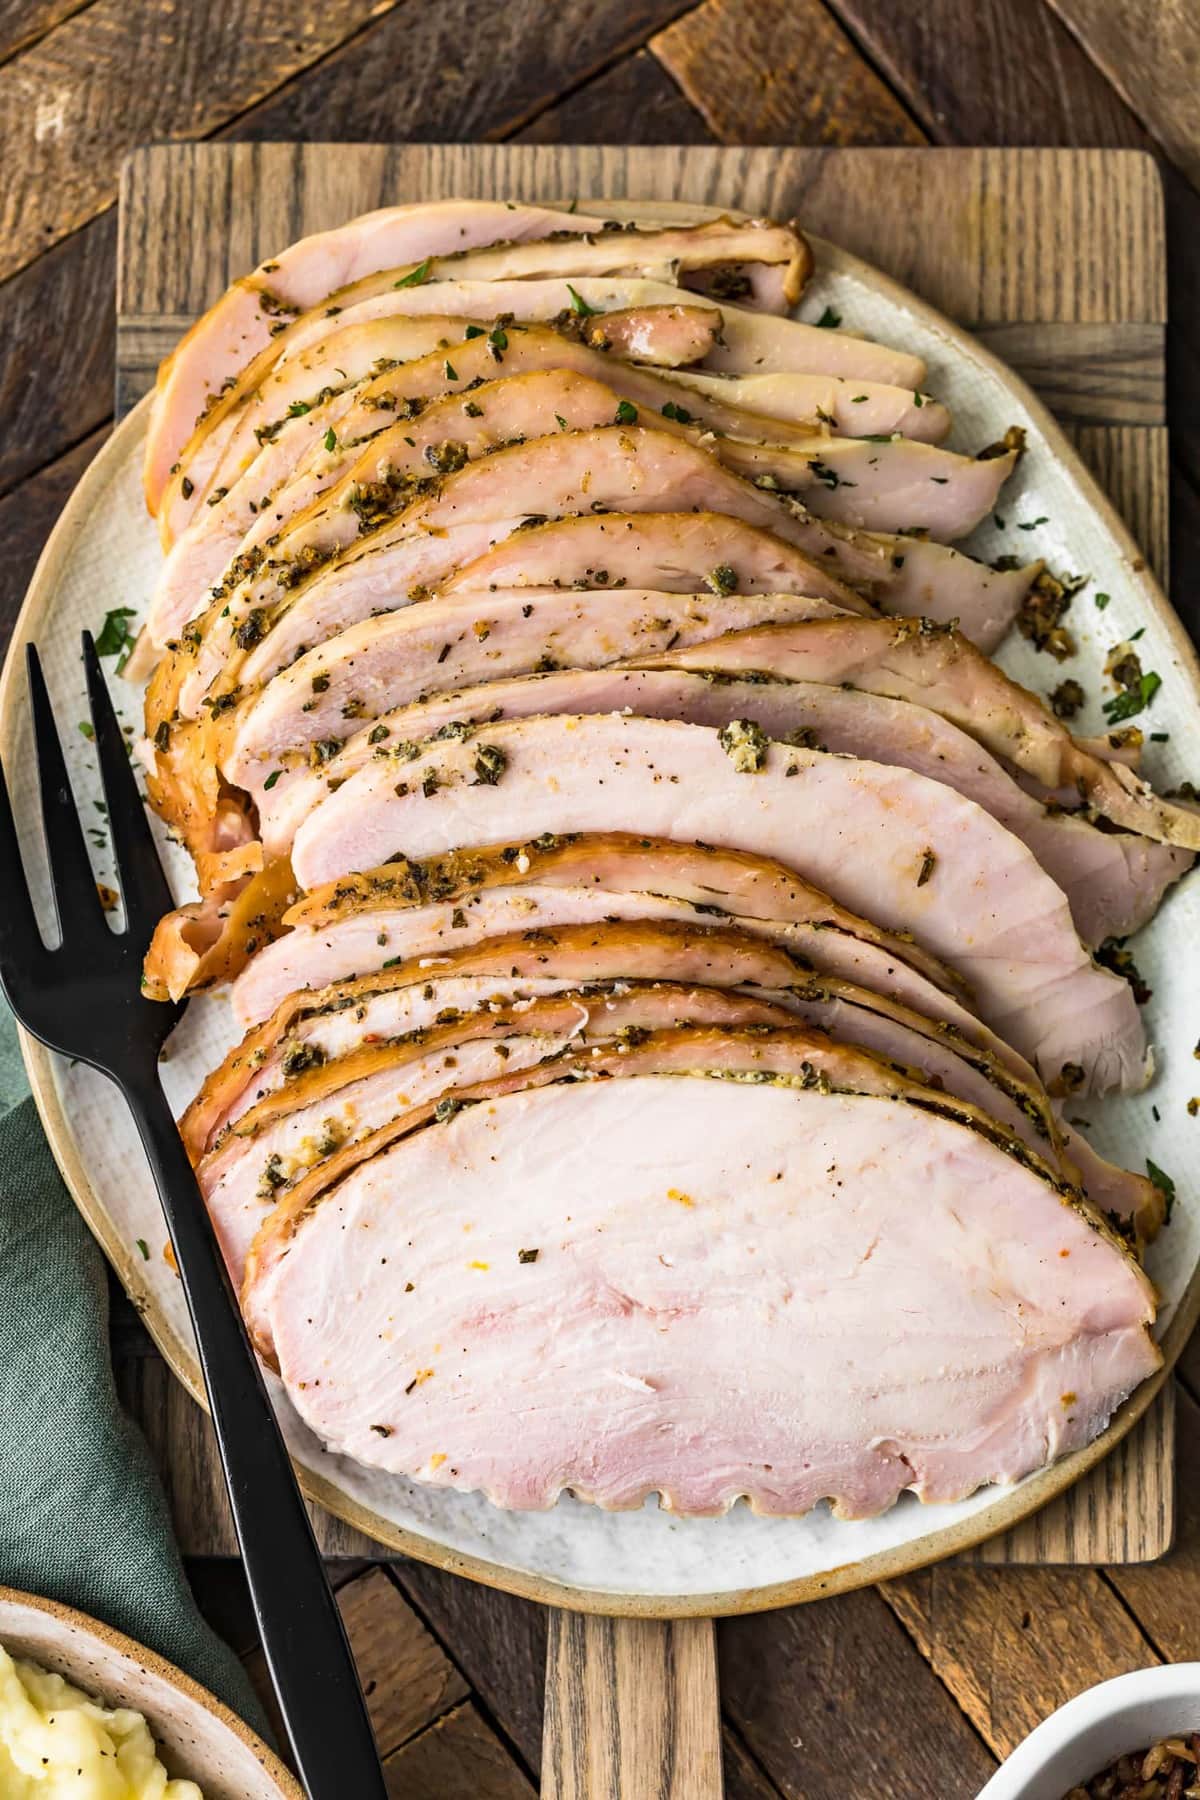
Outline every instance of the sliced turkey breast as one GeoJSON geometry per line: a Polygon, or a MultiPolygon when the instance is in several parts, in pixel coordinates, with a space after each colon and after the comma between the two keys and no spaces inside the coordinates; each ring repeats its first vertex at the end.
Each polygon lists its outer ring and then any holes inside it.
{"type": "Polygon", "coordinates": [[[713,220],[699,225],[645,230],[632,225],[596,233],[567,232],[537,241],[517,240],[485,253],[470,250],[445,258],[431,256],[410,265],[371,270],[354,282],[320,297],[320,303],[297,316],[294,307],[285,304],[279,333],[243,361],[239,372],[180,445],[176,459],[192,481],[198,442],[223,443],[229,422],[284,359],[322,351],[331,336],[395,312],[437,312],[499,320],[510,312],[514,318],[552,318],[559,313],[627,311],[629,303],[621,289],[649,274],[666,305],[684,302],[686,282],[699,270],[744,269],[750,298],[783,313],[799,295],[811,261],[806,244],[793,229],[752,221],[713,220]],[[585,292],[598,284],[601,293],[591,302],[585,292]],[[729,264],[731,251],[741,259],[729,264]]]}
{"type": "Polygon", "coordinates": [[[367,436],[408,400],[459,386],[444,375],[436,386],[411,366],[439,348],[438,372],[444,371],[451,348],[475,366],[461,384],[481,374],[477,358],[488,355],[487,375],[506,359],[521,367],[521,352],[550,334],[560,346],[570,342],[620,363],[631,354],[664,368],[698,360],[715,340],[722,319],[719,311],[695,302],[634,308],[606,315],[603,335],[571,314],[554,316],[546,323],[497,325],[489,306],[484,320],[438,313],[414,303],[416,317],[400,308],[354,326],[336,320],[312,347],[265,370],[224,403],[219,416],[204,419],[178,461],[159,509],[160,535],[167,546],[217,498],[221,488],[233,488],[266,447],[277,446],[277,460],[291,467],[298,447],[336,427],[344,437],[367,436]],[[468,354],[465,341],[477,346],[468,354]]]}
{"type": "MultiPolygon", "coordinates": [[[[312,646],[357,622],[417,600],[527,520],[582,511],[711,510],[713,503],[790,541],[806,555],[805,540],[816,535],[818,556],[828,531],[794,502],[763,492],[721,468],[701,447],[656,430],[615,425],[594,431],[558,432],[496,451],[435,482],[433,491],[403,506],[408,483],[360,486],[344,476],[346,505],[326,494],[295,519],[266,559],[255,558],[232,590],[222,584],[205,615],[190,627],[178,649],[162,661],[147,694],[146,722],[149,736],[182,698],[185,681],[193,715],[198,710],[197,687],[204,693],[218,676],[220,694],[258,686],[312,646]]],[[[835,590],[845,604],[870,612],[872,603],[835,590]]],[[[876,567],[873,539],[864,566],[876,567]]],[[[368,451],[366,468],[376,467],[368,451]]]]}
{"type": "Polygon", "coordinates": [[[322,986],[403,958],[437,957],[515,929],[595,922],[606,917],[724,921],[782,944],[799,964],[870,988],[953,1025],[982,1044],[980,1021],[961,1003],[962,985],[939,961],[912,942],[848,912],[778,862],[733,850],[620,833],[582,833],[503,844],[415,863],[402,859],[315,890],[283,914],[286,934],[257,952],[234,983],[233,1012],[243,1027],[261,1022],[293,991],[322,986]]]}
{"type": "MultiPolygon", "coordinates": [[[[235,556],[243,564],[256,546],[275,543],[281,523],[301,513],[322,493],[329,508],[351,506],[363,490],[388,496],[382,510],[395,511],[419,490],[419,482],[514,440],[648,419],[659,430],[687,439],[739,474],[806,497],[812,511],[848,523],[886,530],[906,522],[915,527],[924,495],[936,494],[934,538],[964,536],[993,505],[1013,459],[976,460],[897,438],[885,442],[794,434],[787,443],[730,434],[669,402],[667,416],[627,397],[656,378],[635,373],[603,382],[576,371],[552,367],[515,373],[475,388],[466,399],[444,396],[415,419],[408,417],[373,433],[366,447],[340,442],[331,424],[292,481],[275,494],[259,478],[258,462],[277,448],[269,444],[231,491],[222,487],[173,548],[152,605],[150,629],[157,642],[167,642],[204,605],[210,588],[235,556]]],[[[443,387],[447,369],[463,380],[463,372],[439,351],[435,379],[443,387]]],[[[738,423],[746,433],[770,433],[771,422],[743,415],[738,423]]]]}
{"type": "Polygon", "coordinates": [[[913,440],[938,444],[950,432],[952,421],[948,407],[931,397],[904,387],[888,386],[845,376],[799,374],[795,372],[734,376],[711,374],[692,368],[674,367],[664,372],[663,381],[694,394],[791,423],[816,417],[841,436],[858,437],[898,434],[913,440]]]}
{"type": "MultiPolygon", "coordinates": [[[[240,1285],[251,1241],[271,1211],[300,1182],[318,1179],[323,1163],[336,1156],[339,1168],[368,1151],[380,1133],[394,1132],[410,1113],[492,1076],[534,1066],[569,1049],[682,1023],[749,1026],[789,1022],[786,1010],[754,996],[665,982],[616,986],[585,994],[543,983],[545,993],[510,1002],[493,983],[491,995],[479,993],[484,1004],[457,1016],[454,1006],[431,1007],[418,988],[408,1013],[427,1022],[413,1027],[401,1042],[363,1044],[339,1059],[294,1070],[285,1087],[265,1095],[231,1121],[196,1171],[233,1280],[240,1285]]],[[[306,1054],[298,1047],[290,1052],[293,1065],[306,1054]]]]}
{"type": "MultiPolygon", "coordinates": [[[[461,1040],[482,1036],[504,1039],[499,1055],[510,1067],[511,1033],[560,1031],[561,1042],[599,1039],[658,1023],[779,1023],[791,1014],[840,1043],[866,1049],[930,1085],[979,1108],[1130,1228],[1140,1242],[1154,1238],[1161,1219],[1161,1195],[1151,1182],[1101,1161],[1085,1146],[1077,1163],[1035,1073],[977,1026],[972,1036],[847,982],[801,974],[789,952],[742,932],[674,923],[604,921],[594,926],[515,932],[441,957],[433,970],[422,957],[309,995],[293,994],[213,1072],[179,1124],[209,1200],[218,1189],[250,1232],[284,1188],[334,1150],[359,1141],[429,1093],[413,1088],[414,1034],[426,1069],[446,1092],[477,1077],[458,1051],[461,1040]],[[541,1002],[566,990],[571,998],[560,1027],[549,1020],[541,1002]],[[458,1026],[462,1033],[445,1056],[446,1031],[437,1036],[438,1061],[431,1062],[431,1028],[458,1026]],[[757,1010],[718,1005],[714,988],[755,1002],[757,1010]]],[[[239,1230],[235,1276],[249,1240],[239,1230]]],[[[524,1065],[539,1058],[527,1048],[524,1065]]]]}
{"type": "Polygon", "coordinates": [[[1126,1394],[1161,1362],[1147,1330],[1155,1308],[1145,1277],[1091,1215],[961,1117],[926,1111],[919,1094],[843,1093],[801,1033],[780,1033],[768,1060],[760,1038],[718,1031],[659,1035],[629,1056],[596,1059],[616,1079],[534,1085],[538,1071],[512,1077],[527,1084],[416,1133],[355,1170],[318,1204],[277,1210],[256,1243],[246,1300],[307,1423],[335,1453],[516,1506],[549,1506],[565,1488],[606,1506],[635,1506],[651,1491],[677,1512],[719,1512],[743,1495],[761,1512],[800,1513],[825,1498],[850,1517],[879,1512],[909,1488],[928,1501],[956,1499],[987,1480],[1012,1480],[1094,1436],[1126,1394]],[[688,1066],[750,1081],[677,1074],[688,1066]],[[903,1304],[908,1339],[896,1339],[897,1304],[903,1304]]]}
{"type": "MultiPolygon", "coordinates": [[[[331,320],[322,308],[300,318],[280,335],[262,366],[249,365],[241,378],[243,392],[279,361],[307,349],[347,323],[359,324],[397,310],[456,312],[505,322],[552,319],[563,313],[585,316],[593,341],[602,345],[610,317],[645,307],[703,303],[706,297],[657,279],[582,276],[577,278],[483,282],[462,279],[406,289],[398,294],[391,286],[350,304],[331,320]]],[[[706,368],[736,375],[782,372],[841,376],[919,391],[927,369],[921,357],[848,333],[828,331],[788,318],[770,316],[719,300],[722,322],[719,342],[703,359],[706,368]]]]}
{"type": "Polygon", "coordinates": [[[148,508],[155,513],[171,469],[209,403],[271,340],[275,326],[310,311],[334,292],[373,270],[401,265],[423,255],[439,255],[498,241],[540,237],[556,231],[578,233],[599,229],[602,222],[585,215],[494,202],[444,201],[378,210],[331,230],[301,239],[234,284],[191,328],[160,368],[145,454],[144,482],[148,508]]]}
{"type": "MultiPolygon", "coordinates": [[[[353,736],[357,747],[348,767],[338,767],[337,781],[375,753],[391,753],[391,730],[373,726],[381,714],[437,694],[539,669],[588,670],[628,657],[719,636],[745,623],[819,617],[833,610],[828,602],[800,596],[678,595],[619,589],[606,592],[598,605],[594,593],[521,589],[431,599],[341,633],[273,678],[241,712],[220,768],[228,780],[251,793],[265,827],[283,818],[304,790],[303,771],[310,770],[317,782],[307,786],[307,805],[315,804],[325,791],[324,773],[342,739],[353,736]]],[[[291,838],[272,828],[264,831],[264,842],[273,854],[284,853],[291,838]]],[[[689,678],[666,677],[664,691],[686,690],[689,678]]]]}
{"type": "Polygon", "coordinates": [[[310,813],[296,834],[291,861],[301,886],[311,888],[353,870],[373,868],[399,850],[411,858],[548,832],[635,830],[680,841],[698,839],[777,858],[858,913],[913,938],[963,976],[985,1021],[1037,1065],[1052,1091],[1138,1089],[1148,1077],[1145,1042],[1129,984],[1093,963],[1076,935],[1065,897],[1021,842],[979,807],[945,785],[904,769],[775,744],[754,726],[717,731],[670,721],[608,716],[545,716],[490,725],[480,733],[427,745],[401,772],[390,759],[365,767],[310,813]]]}
{"type": "MultiPolygon", "coordinates": [[[[1191,867],[1192,854],[1130,834],[1100,830],[1086,817],[1046,807],[1017,782],[979,742],[926,706],[876,695],[855,686],[713,676],[707,671],[586,669],[581,658],[570,654],[559,671],[448,691],[414,705],[399,707],[358,731],[326,765],[290,768],[287,758],[231,765],[236,779],[252,791],[264,844],[272,855],[287,853],[300,821],[322,797],[372,760],[408,755],[412,745],[459,727],[539,714],[624,712],[716,726],[749,718],[771,738],[904,767],[945,783],[983,807],[1018,837],[1067,896],[1078,933],[1089,947],[1135,932],[1152,917],[1168,887],[1191,867]]],[[[672,613],[663,611],[663,625],[675,630],[672,613]]]]}
{"type": "Polygon", "coordinates": [[[784,946],[728,925],[679,921],[601,921],[594,924],[523,930],[463,947],[435,959],[409,958],[319,991],[293,993],[227,1057],[189,1108],[180,1128],[194,1158],[213,1147],[229,1126],[276,1095],[273,1107],[290,1107],[297,1073],[319,1068],[330,1072],[304,1089],[304,1097],[334,1091],[340,1078],[334,1064],[499,999],[516,1004],[564,989],[587,993],[597,984],[652,982],[748,991],[800,1016],[838,1041],[863,1046],[991,1113],[1039,1154],[1058,1159],[1061,1131],[1036,1074],[976,1021],[969,1035],[943,1019],[932,1020],[897,1001],[835,977],[815,976],[784,946]]]}
{"type": "Polygon", "coordinates": [[[1200,850],[1200,813],[1189,805],[1156,795],[1104,740],[1076,740],[1040,698],[1010,679],[959,632],[917,618],[895,621],[825,619],[782,628],[766,627],[706,646],[702,660],[686,649],[664,653],[656,664],[740,675],[757,671],[788,679],[809,679],[831,684],[847,683],[935,709],[1011,765],[1057,805],[1073,799],[1129,832],[1189,851],[1200,850]]]}
{"type": "Polygon", "coordinates": [[[814,518],[792,498],[763,491],[719,466],[700,446],[639,426],[616,425],[593,431],[556,433],[498,451],[444,478],[433,495],[417,501],[355,543],[358,515],[322,497],[253,577],[216,601],[199,630],[225,662],[226,686],[259,684],[310,646],[355,622],[418,597],[529,518],[602,510],[639,511],[687,510],[724,511],[782,537],[861,591],[878,591],[890,609],[907,596],[906,570],[939,568],[946,577],[927,609],[933,617],[957,601],[969,636],[972,613],[991,616],[991,572],[941,544],[860,533],[814,518]],[[239,642],[253,613],[256,627],[251,649],[240,658],[239,642]],[[895,568],[896,545],[906,544],[901,569],[895,568]],[[329,566],[306,572],[331,556],[329,566]]]}
{"type": "MultiPolygon", "coordinates": [[[[148,628],[156,643],[166,643],[205,602],[203,590],[218,580],[235,554],[244,557],[339,480],[364,452],[365,440],[376,438],[383,457],[423,436],[426,445],[463,443],[467,454],[481,414],[495,406],[498,396],[478,392],[478,383],[549,368],[568,370],[604,383],[615,395],[598,414],[598,422],[611,423],[620,398],[662,416],[663,407],[685,416],[675,423],[760,441],[803,446],[825,429],[817,415],[793,423],[760,416],[717,397],[698,399],[686,410],[661,376],[592,348],[575,332],[539,325],[506,329],[504,349],[479,325],[471,339],[456,338],[454,323],[440,318],[432,324],[451,327],[451,342],[441,333],[434,352],[409,360],[420,323],[399,318],[342,333],[328,341],[328,360],[337,364],[335,387],[319,386],[322,375],[305,373],[306,356],[288,362],[245,410],[203,496],[189,474],[191,518],[172,546],[149,613],[148,628]],[[457,414],[444,406],[414,419],[433,397],[462,394],[457,414]],[[357,376],[380,361],[389,366],[366,380],[357,376]]],[[[663,336],[654,316],[681,310],[660,308],[644,311],[643,349],[663,336]]],[[[170,508],[163,508],[164,533],[170,536],[170,508]]],[[[357,479],[373,482],[381,477],[363,469],[357,479]]],[[[557,419],[552,411],[541,429],[553,429],[557,419]]]]}
{"type": "Polygon", "coordinates": [[[729,514],[701,510],[684,512],[614,512],[574,515],[524,526],[439,583],[440,594],[522,587],[593,589],[628,587],[687,593],[706,593],[722,585],[742,594],[800,593],[825,599],[848,611],[864,611],[862,599],[821,564],[776,534],[729,514]]]}

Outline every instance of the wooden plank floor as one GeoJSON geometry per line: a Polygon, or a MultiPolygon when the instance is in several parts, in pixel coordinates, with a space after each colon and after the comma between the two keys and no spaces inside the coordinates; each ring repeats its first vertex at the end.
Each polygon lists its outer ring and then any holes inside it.
{"type": "MultiPolygon", "coordinates": [[[[1169,409],[1172,428],[1173,593],[1184,618],[1200,626],[1200,280],[1200,118],[1194,98],[1200,11],[1180,0],[975,0],[924,0],[920,7],[868,0],[522,0],[489,12],[452,0],[227,0],[212,8],[177,0],[0,0],[0,125],[7,154],[0,272],[0,630],[10,624],[42,539],[111,421],[117,171],[133,143],[161,138],[468,139],[829,144],[1098,144],[1150,148],[1165,171],[1170,257],[1169,409]]],[[[973,1796],[995,1761],[1049,1708],[1100,1677],[1159,1659],[1200,1655],[1200,1350],[1186,1355],[1178,1396],[1179,1520],[1176,1547],[1160,1564],[1106,1570],[943,1567],[887,1588],[719,1628],[727,1787],[733,1798],[973,1796]]],[[[342,1596],[398,1794],[508,1796],[532,1792],[540,1755],[545,1616],[539,1609],[409,1563],[375,1570],[341,1564],[342,1596]]],[[[253,1627],[236,1565],[212,1560],[193,1567],[204,1607],[254,1667],[253,1627]]]]}

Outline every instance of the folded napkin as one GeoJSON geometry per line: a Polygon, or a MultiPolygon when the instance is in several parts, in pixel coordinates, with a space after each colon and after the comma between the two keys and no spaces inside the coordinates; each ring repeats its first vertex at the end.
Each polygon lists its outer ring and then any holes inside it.
{"type": "Polygon", "coordinates": [[[31,1098],[17,1101],[21,1082],[11,1019],[0,1004],[0,1106],[9,1105],[0,1126],[0,1582],[80,1608],[134,1638],[185,1670],[265,1735],[267,1722],[239,1661],[201,1617],[184,1574],[163,1489],[142,1434],[120,1405],[113,1379],[108,1338],[108,1290],[105,1263],[56,1169],[31,1098]]]}

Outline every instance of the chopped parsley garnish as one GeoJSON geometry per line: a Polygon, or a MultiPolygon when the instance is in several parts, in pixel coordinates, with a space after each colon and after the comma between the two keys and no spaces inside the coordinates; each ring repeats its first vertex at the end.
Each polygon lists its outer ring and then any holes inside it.
{"type": "Polygon", "coordinates": [[[472,324],[467,326],[464,331],[464,339],[469,340],[485,335],[483,327],[472,324]]]}
{"type": "Polygon", "coordinates": [[[615,422],[620,425],[632,425],[636,423],[639,417],[637,407],[625,399],[621,399],[616,410],[615,422]]]}
{"type": "Polygon", "coordinates": [[[598,315],[602,309],[591,306],[568,281],[567,286],[571,310],[577,317],[584,318],[598,315]]]}
{"type": "Polygon", "coordinates": [[[733,568],[725,563],[713,568],[706,577],[707,584],[717,595],[726,596],[733,594],[737,587],[737,577],[733,568]]]}
{"type": "Polygon", "coordinates": [[[1150,705],[1162,684],[1161,678],[1157,672],[1151,671],[1140,675],[1134,685],[1104,703],[1103,710],[1109,724],[1118,724],[1138,714],[1150,705]]]}
{"type": "Polygon", "coordinates": [[[479,746],[473,765],[477,783],[484,785],[496,785],[507,766],[508,760],[506,753],[498,746],[485,744],[479,746]]]}
{"type": "Polygon", "coordinates": [[[79,721],[78,728],[82,736],[90,742],[94,740],[94,729],[92,725],[89,721],[79,721]]]}
{"type": "Polygon", "coordinates": [[[334,429],[331,425],[327,430],[324,439],[324,447],[327,452],[333,452],[337,446],[337,441],[334,429]]]}
{"type": "Polygon", "coordinates": [[[144,1239],[139,1237],[135,1241],[138,1248],[144,1260],[149,1260],[149,1251],[147,1243],[144,1239]]]}
{"type": "Polygon", "coordinates": [[[400,289],[417,286],[427,281],[432,267],[432,259],[427,258],[394,284],[395,288],[400,289]]]}
{"type": "Polygon", "coordinates": [[[1031,531],[1049,522],[1048,516],[1043,515],[1033,520],[1025,522],[1018,522],[1018,529],[1025,531],[1031,531]]]}
{"type": "Polygon", "coordinates": [[[661,407],[662,415],[666,418],[682,424],[688,424],[693,422],[693,416],[686,408],[673,402],[667,402],[661,407]]]}
{"type": "Polygon", "coordinates": [[[1165,1204],[1164,1222],[1169,1224],[1175,1203],[1176,1191],[1174,1180],[1150,1159],[1146,1158],[1146,1166],[1148,1177],[1163,1195],[1165,1204]]]}
{"type": "Polygon", "coordinates": [[[815,322],[818,328],[833,329],[840,327],[843,317],[827,304],[821,315],[815,322]]]}
{"type": "Polygon", "coordinates": [[[277,768],[269,774],[263,784],[264,790],[269,791],[274,787],[280,778],[282,773],[281,769],[277,768]]]}
{"type": "Polygon", "coordinates": [[[1109,593],[1105,592],[1097,592],[1095,596],[1095,604],[1098,610],[1103,610],[1109,605],[1111,597],[1109,593]]]}
{"type": "Polygon", "coordinates": [[[102,629],[94,642],[98,656],[118,656],[117,674],[123,671],[136,642],[136,634],[130,630],[128,622],[134,615],[134,609],[129,607],[118,607],[107,612],[102,629]]]}
{"type": "Polygon", "coordinates": [[[447,359],[444,364],[444,370],[445,378],[449,381],[455,382],[459,379],[457,373],[449,361],[447,359]]]}

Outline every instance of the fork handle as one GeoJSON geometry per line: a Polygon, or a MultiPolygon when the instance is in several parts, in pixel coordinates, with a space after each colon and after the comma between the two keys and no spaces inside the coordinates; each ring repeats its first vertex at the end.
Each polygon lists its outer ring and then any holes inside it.
{"type": "Polygon", "coordinates": [[[125,1088],[159,1192],[193,1324],[237,1534],[261,1640],[297,1768],[312,1800],[385,1800],[385,1784],[365,1704],[341,1616],[327,1580],[314,1535],[218,1243],[189,1159],[156,1076],[153,1090],[125,1088]]]}

